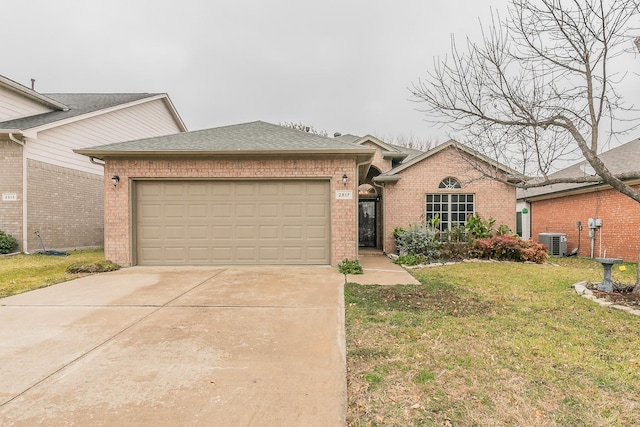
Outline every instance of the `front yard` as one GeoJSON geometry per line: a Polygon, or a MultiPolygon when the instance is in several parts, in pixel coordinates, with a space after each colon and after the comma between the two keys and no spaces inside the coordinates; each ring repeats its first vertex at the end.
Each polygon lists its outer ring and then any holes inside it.
{"type": "MultiPolygon", "coordinates": [[[[345,289],[349,407],[348,422],[349,426],[489,426],[617,426],[640,425],[640,318],[621,311],[602,307],[577,295],[570,285],[583,280],[601,281],[603,267],[589,259],[551,259],[552,264],[484,263],[465,263],[412,271],[423,285],[391,287],[347,285],[345,289]]],[[[614,279],[632,283],[635,279],[635,265],[625,264],[626,271],[614,270],[614,279]]]]}
{"type": "Polygon", "coordinates": [[[54,256],[39,254],[7,256],[0,256],[0,298],[6,297],[77,278],[80,275],[67,272],[67,267],[74,264],[83,263],[91,264],[104,262],[104,250],[99,250],[70,251],[68,256],[54,256]]]}

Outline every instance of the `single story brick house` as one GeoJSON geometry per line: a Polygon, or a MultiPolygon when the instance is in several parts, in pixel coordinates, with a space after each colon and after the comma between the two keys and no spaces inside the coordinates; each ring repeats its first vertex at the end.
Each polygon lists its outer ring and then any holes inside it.
{"type": "MultiPolygon", "coordinates": [[[[538,241],[541,233],[564,234],[566,238],[567,253],[571,253],[574,248],[579,250],[578,255],[585,257],[610,257],[621,258],[627,261],[636,261],[640,243],[640,204],[605,184],[583,183],[579,184],[558,184],[518,191],[518,210],[525,222],[529,222],[532,239],[538,241]],[[522,214],[523,209],[527,210],[528,214],[522,214]]],[[[619,174],[640,171],[640,139],[636,139],[603,153],[599,156],[612,173],[619,174]]],[[[594,173],[584,161],[552,174],[548,178],[576,178],[594,173]]],[[[629,179],[626,183],[640,190],[640,179],[629,179]]]]}
{"type": "Polygon", "coordinates": [[[103,182],[104,165],[99,162],[91,162],[71,150],[89,145],[96,145],[186,131],[185,126],[166,94],[133,93],[125,94],[42,94],[0,75],[0,229],[16,238],[19,243],[18,250],[25,252],[41,249],[41,243],[35,233],[39,233],[49,249],[66,249],[102,247],[104,243],[103,182]]]}
{"type": "Polygon", "coordinates": [[[74,152],[105,161],[105,193],[105,257],[123,265],[308,264],[336,264],[346,258],[357,259],[359,247],[370,247],[389,252],[394,251],[393,228],[421,222],[437,212],[443,219],[442,228],[463,223],[467,214],[479,213],[515,227],[515,189],[480,174],[477,164],[486,164],[485,170],[507,176],[512,172],[477,155],[462,145],[452,141],[425,153],[393,146],[370,136],[337,135],[331,138],[258,121],[249,123],[84,148],[74,152]]]}

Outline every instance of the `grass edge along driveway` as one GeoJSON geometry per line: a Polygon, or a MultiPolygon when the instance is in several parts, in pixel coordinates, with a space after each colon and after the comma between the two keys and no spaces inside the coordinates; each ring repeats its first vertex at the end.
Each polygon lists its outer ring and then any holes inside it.
{"type": "Polygon", "coordinates": [[[28,255],[24,254],[7,256],[0,256],[0,298],[9,296],[33,290],[81,277],[83,275],[67,273],[67,266],[80,262],[89,263],[98,263],[104,260],[104,251],[100,249],[88,250],[69,251],[69,256],[54,256],[35,253],[28,255]]]}
{"type": "MultiPolygon", "coordinates": [[[[571,285],[583,280],[601,281],[602,267],[590,259],[551,259],[554,264],[466,263],[411,271],[423,285],[387,287],[346,284],[345,291],[348,384],[348,422],[349,426],[475,426],[482,425],[593,426],[640,425],[640,318],[618,310],[602,307],[576,294],[571,285]]],[[[625,263],[626,271],[615,270],[614,279],[632,283],[635,278],[635,265],[625,263]]]]}

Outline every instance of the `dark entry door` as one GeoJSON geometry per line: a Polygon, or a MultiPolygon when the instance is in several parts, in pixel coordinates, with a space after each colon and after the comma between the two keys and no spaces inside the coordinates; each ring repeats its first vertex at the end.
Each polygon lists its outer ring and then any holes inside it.
{"type": "Polygon", "coordinates": [[[376,232],[377,228],[376,213],[376,200],[359,200],[359,247],[376,247],[376,232]]]}

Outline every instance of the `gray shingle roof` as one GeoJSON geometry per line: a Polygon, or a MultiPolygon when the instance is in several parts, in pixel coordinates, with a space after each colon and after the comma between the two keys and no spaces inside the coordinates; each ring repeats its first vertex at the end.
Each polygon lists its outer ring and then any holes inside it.
{"type": "Polygon", "coordinates": [[[367,153],[372,150],[357,145],[326,137],[260,121],[247,123],[149,138],[86,148],[76,152],[89,155],[130,154],[177,153],[211,152],[219,153],[276,152],[295,152],[308,151],[331,152],[358,152],[367,153]]]}
{"type": "MultiPolygon", "coordinates": [[[[640,138],[638,138],[601,154],[599,156],[606,166],[614,175],[623,173],[636,172],[640,172],[640,138]]],[[[601,185],[597,183],[564,183],[562,184],[553,184],[548,186],[525,189],[518,189],[517,194],[517,199],[523,199],[555,193],[567,191],[580,188],[601,185]]],[[[583,165],[589,164],[585,161],[578,163],[548,176],[549,179],[558,178],[581,178],[586,176],[585,172],[581,169],[583,165]]]]}
{"type": "Polygon", "coordinates": [[[25,130],[45,125],[77,116],[120,105],[159,95],[161,94],[137,93],[122,93],[120,94],[43,94],[46,96],[67,106],[69,109],[66,111],[59,110],[27,117],[23,118],[0,122],[0,129],[16,129],[25,130]]]}

